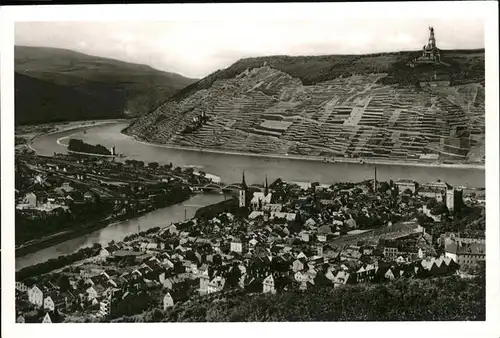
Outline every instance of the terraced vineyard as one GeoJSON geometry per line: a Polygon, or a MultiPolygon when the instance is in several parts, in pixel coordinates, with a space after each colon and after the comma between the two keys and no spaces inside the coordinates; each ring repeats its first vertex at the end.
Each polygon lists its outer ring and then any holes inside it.
{"type": "Polygon", "coordinates": [[[320,81],[305,81],[285,70],[270,64],[263,58],[263,63],[241,69],[241,61],[228,69],[223,77],[220,73],[201,80],[197,88],[192,87],[158,107],[154,112],[139,119],[124,131],[151,142],[184,146],[256,153],[289,154],[328,157],[352,157],[411,160],[427,158],[463,162],[484,162],[484,88],[480,81],[425,89],[413,85],[383,84],[391,69],[384,73],[340,74],[334,78],[318,75],[320,81]],[[187,134],[182,132],[202,111],[208,115],[209,121],[199,129],[187,134]]]}

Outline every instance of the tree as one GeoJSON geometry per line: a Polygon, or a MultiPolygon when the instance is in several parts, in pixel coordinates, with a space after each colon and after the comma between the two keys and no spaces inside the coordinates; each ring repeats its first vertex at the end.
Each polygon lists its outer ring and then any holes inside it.
{"type": "Polygon", "coordinates": [[[380,182],[380,185],[378,189],[379,192],[385,193],[386,191],[391,189],[391,186],[386,182],[380,182]]]}
{"type": "Polygon", "coordinates": [[[151,169],[155,170],[158,169],[159,165],[158,162],[150,162],[149,164],[148,162],[148,167],[151,169]]]}
{"type": "Polygon", "coordinates": [[[69,279],[67,275],[63,274],[61,274],[58,278],[56,283],[62,293],[70,289],[71,288],[69,279]]]}
{"type": "Polygon", "coordinates": [[[445,203],[441,202],[440,202],[431,209],[431,214],[434,215],[448,215],[449,213],[449,211],[445,203]]]}
{"type": "Polygon", "coordinates": [[[405,189],[404,192],[404,194],[411,196],[413,195],[413,193],[411,189],[405,189]]]}
{"type": "Polygon", "coordinates": [[[230,271],[228,272],[226,281],[228,284],[228,286],[232,287],[237,286],[239,281],[241,277],[241,271],[238,266],[237,264],[233,264],[233,265],[230,271]]]}

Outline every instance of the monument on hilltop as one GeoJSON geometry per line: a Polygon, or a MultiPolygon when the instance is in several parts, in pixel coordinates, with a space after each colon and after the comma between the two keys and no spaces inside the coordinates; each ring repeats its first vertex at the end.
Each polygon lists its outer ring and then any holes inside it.
{"type": "Polygon", "coordinates": [[[428,43],[422,47],[422,55],[416,58],[409,62],[409,66],[414,67],[419,64],[442,64],[440,51],[437,47],[436,40],[433,27],[429,27],[429,34],[428,43]]]}
{"type": "Polygon", "coordinates": [[[438,48],[436,46],[436,40],[434,34],[434,29],[433,27],[429,27],[430,34],[429,35],[428,44],[423,46],[423,51],[421,59],[424,61],[427,60],[430,62],[435,62],[439,63],[440,61],[440,52],[438,48]]]}

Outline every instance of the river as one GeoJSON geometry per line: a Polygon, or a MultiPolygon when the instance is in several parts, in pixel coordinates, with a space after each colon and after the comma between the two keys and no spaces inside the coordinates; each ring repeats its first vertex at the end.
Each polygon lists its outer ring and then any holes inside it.
{"type": "MultiPolygon", "coordinates": [[[[304,160],[267,158],[261,157],[223,154],[172,149],[140,143],[120,132],[128,125],[125,123],[112,123],[104,125],[87,127],[74,130],[64,131],[38,137],[31,146],[38,154],[51,156],[54,152],[66,153],[67,149],[63,144],[68,142],[69,137],[81,139],[92,144],[100,144],[110,147],[115,145],[117,153],[123,153],[127,158],[163,164],[172,163],[177,166],[190,166],[218,176],[226,183],[240,182],[243,169],[247,183],[263,183],[266,174],[270,182],[279,177],[285,180],[308,182],[332,183],[342,181],[359,181],[373,178],[373,166],[348,163],[327,163],[304,160]]],[[[119,240],[129,234],[136,232],[139,225],[142,230],[152,227],[183,220],[185,209],[188,217],[192,217],[198,207],[219,202],[225,197],[218,195],[196,195],[184,203],[151,212],[138,218],[114,224],[81,237],[73,239],[16,259],[16,269],[34,264],[72,252],[95,243],[107,244],[111,240],[119,240]]],[[[465,185],[473,187],[485,187],[485,171],[480,169],[459,168],[422,167],[399,165],[385,165],[377,165],[377,178],[384,181],[410,178],[420,182],[428,182],[440,179],[454,185],[465,185]]]]}
{"type": "Polygon", "coordinates": [[[69,254],[87,246],[97,243],[105,246],[110,240],[118,241],[131,234],[138,232],[139,226],[141,231],[154,227],[168,225],[173,222],[183,221],[185,216],[189,218],[193,217],[197,209],[204,206],[220,202],[224,199],[224,195],[214,194],[198,194],[183,203],[156,210],[152,212],[145,214],[137,218],[115,223],[103,228],[77,238],[72,239],[24,256],[16,258],[16,271],[24,267],[40,263],[52,258],[56,258],[61,255],[69,254]]]}
{"type": "MultiPolygon", "coordinates": [[[[100,144],[110,147],[115,145],[117,153],[123,153],[127,158],[150,162],[154,161],[162,164],[171,163],[180,166],[192,166],[198,169],[218,176],[226,183],[241,182],[242,171],[244,170],[247,183],[263,183],[266,173],[270,182],[278,177],[286,180],[308,182],[334,183],[340,181],[358,181],[373,178],[374,166],[367,164],[362,165],[351,163],[326,163],[318,161],[314,161],[291,159],[282,159],[226,154],[222,154],[165,148],[160,146],[150,145],[138,142],[120,132],[128,125],[124,123],[111,123],[94,127],[89,127],[42,136],[36,139],[32,146],[37,153],[51,156],[54,152],[65,153],[67,150],[63,143],[67,143],[69,137],[81,139],[92,144],[100,144]]],[[[485,169],[463,168],[426,167],[389,164],[377,164],[377,179],[386,181],[404,178],[410,178],[422,183],[440,179],[454,185],[466,185],[472,187],[485,187],[485,169]]]]}

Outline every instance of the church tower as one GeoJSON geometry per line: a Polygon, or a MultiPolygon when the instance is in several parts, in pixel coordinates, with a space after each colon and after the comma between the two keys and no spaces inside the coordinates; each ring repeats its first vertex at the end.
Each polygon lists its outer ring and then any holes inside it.
{"type": "Polygon", "coordinates": [[[452,188],[446,190],[446,205],[449,211],[452,212],[454,211],[455,207],[455,192],[454,188],[452,188]]]}
{"type": "Polygon", "coordinates": [[[245,175],[243,170],[242,176],[242,180],[241,187],[239,191],[239,207],[243,207],[243,208],[247,207],[247,186],[245,180],[245,175]]]}

